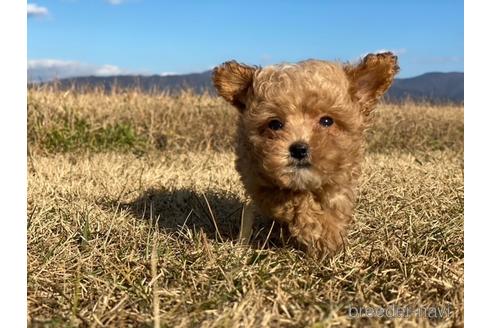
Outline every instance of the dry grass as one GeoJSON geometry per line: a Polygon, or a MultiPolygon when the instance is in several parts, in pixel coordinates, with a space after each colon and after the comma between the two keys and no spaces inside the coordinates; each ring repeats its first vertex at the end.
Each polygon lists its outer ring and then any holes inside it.
{"type": "Polygon", "coordinates": [[[462,326],[463,319],[463,109],[459,107],[406,104],[402,106],[383,105],[375,117],[375,127],[369,132],[369,145],[355,218],[347,248],[333,259],[317,262],[305,257],[301,252],[269,242],[262,248],[270,224],[262,221],[255,226],[256,235],[251,245],[241,246],[236,242],[244,193],[233,166],[232,142],[235,111],[216,98],[186,93],[176,97],[131,93],[105,95],[101,93],[76,94],[32,89],[29,93],[28,266],[28,321],[31,326],[153,326],[158,320],[163,327],[247,327],[412,326],[462,326]],[[351,318],[348,309],[362,307],[437,307],[451,310],[450,314],[439,318],[415,315],[399,318],[351,318]]]}
{"type": "MultiPolygon", "coordinates": [[[[165,94],[151,95],[138,92],[125,92],[113,94],[106,94],[102,92],[90,93],[60,92],[49,90],[40,90],[32,89],[28,96],[28,136],[31,148],[47,152],[128,150],[139,153],[152,150],[168,150],[185,153],[192,151],[233,151],[232,138],[237,113],[221,99],[204,95],[198,96],[186,91],[175,98],[165,94]]],[[[463,109],[457,106],[441,106],[437,107],[427,104],[416,104],[408,103],[402,106],[384,104],[374,119],[374,128],[369,132],[368,145],[368,152],[383,152],[402,151],[420,154],[430,151],[450,149],[459,153],[463,152],[463,109]]]]}

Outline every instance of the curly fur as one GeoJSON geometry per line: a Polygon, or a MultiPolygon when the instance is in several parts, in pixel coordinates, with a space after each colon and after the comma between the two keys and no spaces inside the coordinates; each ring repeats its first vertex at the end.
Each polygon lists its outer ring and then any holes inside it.
{"type": "Polygon", "coordinates": [[[397,57],[390,53],[368,55],[359,63],[355,65],[315,60],[308,60],[293,64],[276,65],[263,68],[249,66],[231,61],[214,68],[213,81],[219,94],[242,112],[238,124],[236,166],[246,190],[261,214],[272,218],[287,225],[290,232],[309,253],[315,255],[334,254],[344,243],[347,226],[351,222],[356,194],[356,183],[361,171],[360,165],[363,158],[364,146],[364,132],[369,122],[368,116],[391,83],[398,70],[397,57]],[[305,142],[309,147],[309,167],[298,167],[289,153],[289,146],[296,142],[305,142]],[[274,118],[284,123],[280,130],[271,130],[268,125],[274,118]],[[320,118],[325,116],[332,118],[334,122],[330,127],[320,126],[320,118]]]}

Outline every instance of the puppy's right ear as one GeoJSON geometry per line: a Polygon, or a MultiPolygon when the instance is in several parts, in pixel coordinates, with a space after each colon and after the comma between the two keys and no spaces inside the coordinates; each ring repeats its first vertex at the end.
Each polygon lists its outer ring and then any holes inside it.
{"type": "Polygon", "coordinates": [[[228,61],[219,66],[214,68],[212,77],[214,85],[220,96],[233,105],[241,111],[245,109],[249,89],[253,81],[254,74],[257,68],[238,63],[235,61],[228,61]]]}
{"type": "Polygon", "coordinates": [[[371,54],[366,55],[362,61],[356,65],[346,65],[344,69],[349,79],[351,85],[349,91],[352,97],[361,107],[362,112],[367,115],[372,111],[383,94],[387,91],[399,69],[397,61],[397,56],[390,52],[371,54]]]}

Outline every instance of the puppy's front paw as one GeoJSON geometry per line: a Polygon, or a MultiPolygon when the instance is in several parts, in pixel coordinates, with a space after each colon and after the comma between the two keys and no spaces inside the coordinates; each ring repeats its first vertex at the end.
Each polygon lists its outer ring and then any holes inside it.
{"type": "Polygon", "coordinates": [[[325,256],[331,256],[342,250],[346,242],[346,229],[344,224],[342,224],[338,218],[327,216],[315,217],[305,217],[297,221],[297,223],[290,226],[291,233],[306,252],[310,256],[317,258],[321,258],[325,256]]]}
{"type": "Polygon", "coordinates": [[[339,231],[333,232],[331,231],[325,235],[320,236],[320,238],[314,241],[308,249],[308,255],[317,258],[321,258],[327,256],[332,256],[341,251],[346,243],[345,231],[339,231]]]}

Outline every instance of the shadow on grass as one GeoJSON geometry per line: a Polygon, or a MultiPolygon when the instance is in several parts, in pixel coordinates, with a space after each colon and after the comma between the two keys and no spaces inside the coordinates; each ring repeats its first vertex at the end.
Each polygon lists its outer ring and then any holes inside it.
{"type": "MultiPolygon", "coordinates": [[[[147,190],[131,202],[119,204],[120,209],[128,211],[134,218],[148,221],[153,224],[158,223],[160,228],[171,232],[181,232],[185,226],[195,232],[202,230],[208,238],[220,241],[237,241],[239,236],[243,203],[241,199],[232,195],[226,195],[212,192],[198,193],[188,189],[176,190],[152,189],[147,190]]],[[[269,237],[268,232],[272,226],[272,220],[256,215],[254,220],[253,233],[250,243],[252,247],[262,247],[266,240],[265,248],[278,247],[285,244],[284,240],[288,239],[285,227],[275,224],[269,237]]]]}

